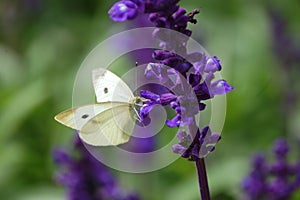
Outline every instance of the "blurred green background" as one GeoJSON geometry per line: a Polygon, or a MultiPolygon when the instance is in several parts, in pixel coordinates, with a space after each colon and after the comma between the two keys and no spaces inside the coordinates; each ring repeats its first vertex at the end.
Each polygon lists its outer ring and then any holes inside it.
{"type": "MultiPolygon", "coordinates": [[[[64,199],[64,188],[56,184],[53,177],[57,169],[52,160],[51,151],[54,146],[71,146],[73,131],[55,122],[53,118],[57,113],[71,106],[73,82],[78,68],[85,57],[100,41],[125,28],[125,24],[115,23],[110,20],[107,11],[116,1],[68,0],[0,0],[0,160],[0,199],[24,200],[45,199],[64,199]]],[[[275,138],[286,135],[295,146],[300,134],[300,104],[296,101],[287,101],[286,94],[291,90],[299,97],[299,63],[293,63],[292,72],[280,61],[281,57],[274,53],[273,24],[269,11],[274,8],[286,21],[284,33],[293,39],[293,44],[300,46],[299,1],[244,1],[232,0],[226,1],[182,0],[180,4],[189,11],[200,7],[201,13],[196,17],[200,23],[189,27],[194,30],[193,37],[200,42],[213,55],[217,55],[223,63],[223,77],[237,89],[227,95],[227,118],[222,134],[223,138],[212,155],[208,156],[207,165],[210,189],[214,199],[239,199],[241,195],[240,182],[249,170],[249,160],[254,152],[261,150],[270,152],[270,148],[275,138]],[[287,109],[287,103],[293,109],[287,109]]],[[[156,200],[186,199],[190,200],[199,199],[199,193],[194,165],[182,158],[171,165],[156,172],[137,175],[116,173],[123,187],[139,192],[143,199],[156,200]]],[[[282,48],[288,50],[289,46],[282,46],[282,48]]],[[[293,151],[300,150],[295,147],[293,151]]]]}

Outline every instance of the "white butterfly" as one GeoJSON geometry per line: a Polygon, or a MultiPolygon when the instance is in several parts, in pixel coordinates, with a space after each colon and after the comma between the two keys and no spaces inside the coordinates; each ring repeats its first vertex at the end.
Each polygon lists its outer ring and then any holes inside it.
{"type": "Polygon", "coordinates": [[[82,140],[90,145],[101,146],[118,145],[129,141],[130,136],[134,128],[135,121],[140,119],[138,112],[139,109],[146,100],[140,97],[135,97],[133,93],[126,83],[113,73],[103,68],[99,68],[92,71],[93,84],[97,100],[96,104],[81,106],[64,111],[54,117],[55,119],[62,124],[79,131],[79,135],[82,140]]]}

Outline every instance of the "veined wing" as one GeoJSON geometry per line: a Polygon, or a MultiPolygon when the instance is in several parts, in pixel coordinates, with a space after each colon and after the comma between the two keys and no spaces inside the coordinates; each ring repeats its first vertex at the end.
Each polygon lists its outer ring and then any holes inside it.
{"type": "Polygon", "coordinates": [[[133,130],[134,129],[135,121],[132,116],[132,108],[130,104],[125,105],[115,106],[100,113],[93,118],[89,120],[89,122],[84,125],[79,133],[80,138],[85,142],[91,145],[96,146],[103,146],[116,145],[124,143],[128,141],[133,130]]]}
{"type": "Polygon", "coordinates": [[[102,68],[98,68],[98,69],[93,70],[92,74],[94,90],[97,98],[97,102],[106,102],[111,101],[124,102],[129,103],[131,98],[134,96],[131,90],[126,83],[113,73],[107,70],[102,68]]]}
{"type": "Polygon", "coordinates": [[[116,106],[124,105],[128,105],[127,103],[119,102],[105,102],[103,103],[87,105],[73,108],[72,108],[62,112],[55,116],[55,120],[56,120],[62,124],[67,126],[73,129],[78,130],[80,131],[85,124],[100,113],[104,112],[109,109],[116,106]]]}

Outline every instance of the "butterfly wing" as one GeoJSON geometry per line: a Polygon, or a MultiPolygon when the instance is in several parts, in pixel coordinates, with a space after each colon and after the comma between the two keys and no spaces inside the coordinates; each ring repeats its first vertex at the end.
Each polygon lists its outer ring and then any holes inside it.
{"type": "Polygon", "coordinates": [[[98,68],[98,69],[93,70],[92,74],[93,84],[97,100],[97,102],[106,102],[110,101],[119,102],[124,102],[129,103],[130,101],[133,97],[134,96],[131,90],[125,82],[118,77],[118,76],[107,70],[102,68],[98,68]]]}
{"type": "Polygon", "coordinates": [[[104,112],[109,109],[110,109],[115,106],[124,105],[128,105],[124,103],[119,103],[107,102],[105,103],[88,105],[72,108],[62,112],[55,116],[55,120],[56,120],[62,124],[76,130],[81,130],[84,125],[90,120],[96,116],[100,113],[104,112]]]}
{"type": "Polygon", "coordinates": [[[124,143],[128,141],[133,130],[134,129],[135,121],[132,116],[132,109],[130,104],[126,104],[128,105],[123,105],[115,106],[98,114],[98,115],[91,119],[84,125],[79,133],[80,138],[85,142],[91,145],[96,146],[103,146],[116,145],[124,143]]]}

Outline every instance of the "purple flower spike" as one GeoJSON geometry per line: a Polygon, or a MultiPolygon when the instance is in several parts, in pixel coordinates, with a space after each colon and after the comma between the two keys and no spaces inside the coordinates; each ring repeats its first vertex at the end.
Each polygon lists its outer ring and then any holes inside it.
{"type": "Polygon", "coordinates": [[[290,199],[294,192],[299,189],[300,185],[300,166],[299,161],[295,163],[290,163],[286,158],[289,148],[285,140],[284,139],[280,139],[275,142],[273,148],[273,152],[276,158],[275,162],[271,163],[267,163],[263,155],[259,154],[254,157],[252,163],[253,170],[250,173],[244,180],[242,183],[242,188],[244,189],[245,193],[249,200],[263,199],[267,199],[282,200],[290,199]]]}
{"type": "Polygon", "coordinates": [[[110,10],[108,12],[109,15],[112,20],[121,22],[132,19],[136,17],[138,12],[138,5],[133,2],[129,0],[124,0],[114,4],[110,10]]]}
{"type": "Polygon", "coordinates": [[[74,145],[74,155],[58,149],[53,150],[54,158],[62,168],[62,169],[56,176],[56,181],[66,187],[68,196],[67,199],[72,200],[94,200],[103,199],[126,200],[138,200],[139,198],[134,194],[126,194],[118,185],[114,177],[108,169],[108,168],[94,158],[85,148],[83,144],[77,136],[74,145]]]}
{"type": "Polygon", "coordinates": [[[190,158],[188,159],[193,160],[201,158],[208,154],[210,152],[214,151],[215,147],[214,147],[216,143],[220,140],[221,136],[217,133],[212,133],[210,127],[206,126],[199,132],[198,130],[198,132],[194,139],[192,139],[192,136],[188,134],[184,131],[180,131],[177,133],[177,137],[180,143],[173,145],[173,152],[176,153],[181,154],[181,156],[185,158],[190,158]]]}
{"type": "Polygon", "coordinates": [[[208,126],[201,130],[196,123],[196,115],[205,108],[204,100],[212,99],[216,95],[221,95],[235,89],[224,80],[217,80],[213,82],[215,72],[220,71],[222,67],[219,60],[216,56],[208,58],[203,52],[188,52],[187,46],[189,38],[192,34],[192,31],[188,29],[188,23],[196,24],[195,15],[199,13],[198,8],[189,13],[183,8],[178,5],[179,0],[145,0],[143,5],[138,4],[142,0],[127,0],[123,0],[113,6],[111,14],[111,18],[118,21],[122,21],[136,17],[139,7],[143,7],[143,12],[149,16],[148,18],[156,27],[152,34],[153,38],[156,39],[160,50],[155,50],[152,55],[156,63],[149,63],[145,71],[145,75],[146,79],[159,81],[160,88],[148,86],[147,91],[141,91],[141,96],[149,100],[145,103],[140,110],[140,115],[143,120],[148,118],[147,117],[154,105],[168,106],[176,112],[175,118],[166,120],[166,125],[170,127],[183,127],[191,133],[179,132],[177,135],[179,143],[173,146],[173,152],[179,154],[183,157],[196,162],[199,179],[201,199],[210,199],[204,161],[203,157],[215,149],[215,144],[221,139],[220,134],[216,133],[212,133],[208,126]],[[189,138],[189,144],[186,143],[184,138],[189,138]]]}

